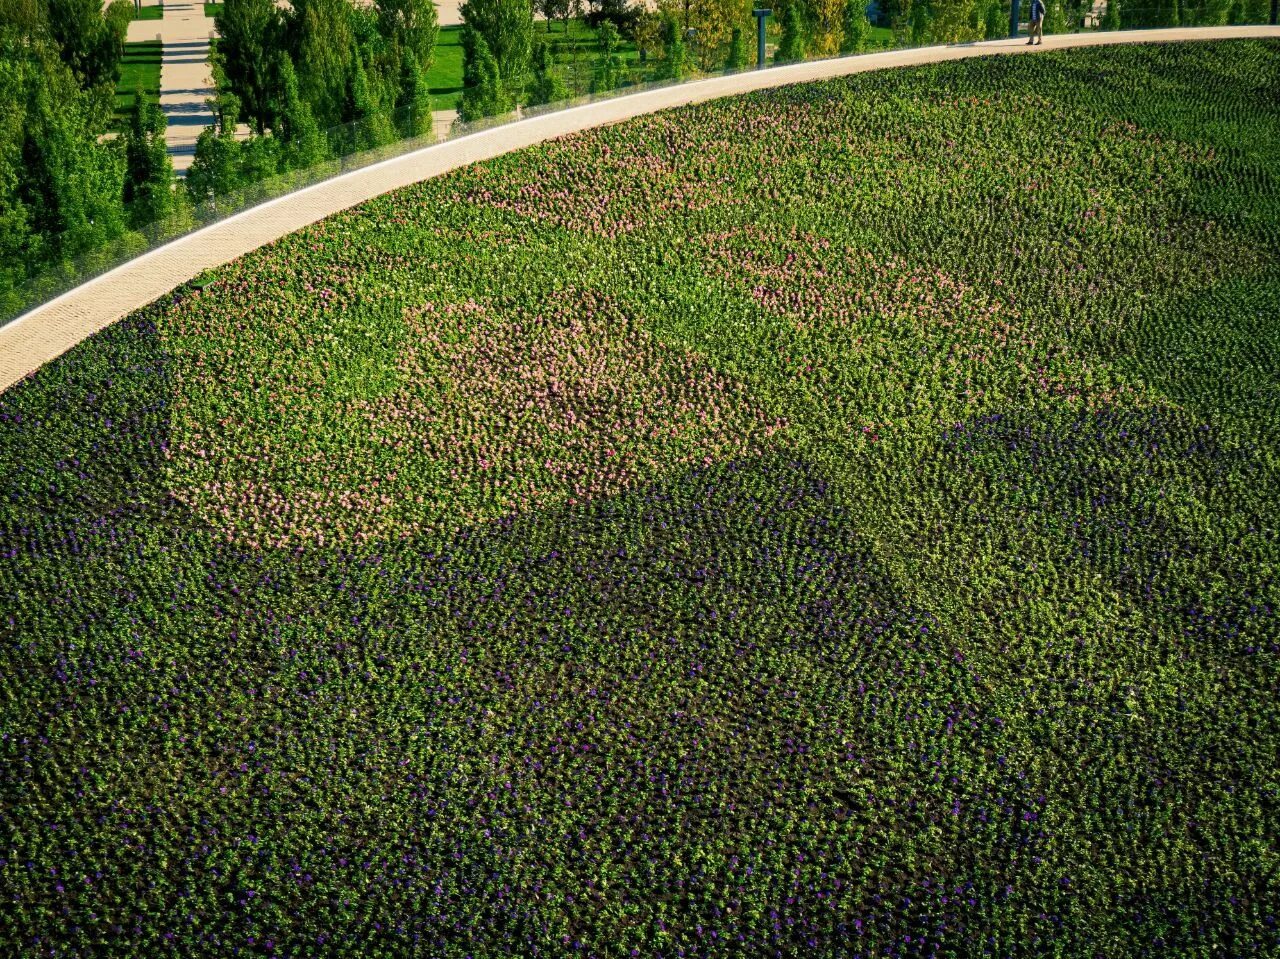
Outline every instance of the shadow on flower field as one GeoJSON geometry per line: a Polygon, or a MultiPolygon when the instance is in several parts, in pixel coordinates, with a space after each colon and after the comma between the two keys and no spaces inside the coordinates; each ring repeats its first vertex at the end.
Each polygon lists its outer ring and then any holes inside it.
{"type": "Polygon", "coordinates": [[[1234,41],[986,59],[768,91],[579,134],[383,196],[269,245],[97,334],[0,397],[0,952],[13,955],[872,957],[1269,955],[1279,949],[1274,860],[1280,635],[1280,190],[1280,45],[1234,41]]]}

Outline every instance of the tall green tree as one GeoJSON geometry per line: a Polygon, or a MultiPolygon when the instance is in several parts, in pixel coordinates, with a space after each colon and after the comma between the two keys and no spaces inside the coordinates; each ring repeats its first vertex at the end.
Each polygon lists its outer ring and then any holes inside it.
{"type": "Polygon", "coordinates": [[[1005,10],[1000,0],[988,0],[983,12],[983,22],[982,26],[985,39],[990,40],[1003,38],[1007,35],[1009,14],[1005,10]]]}
{"type": "Polygon", "coordinates": [[[411,50],[404,48],[402,52],[397,95],[395,106],[397,121],[406,136],[419,136],[431,131],[432,104],[426,75],[411,50]]]}
{"type": "Polygon", "coordinates": [[[295,69],[287,55],[280,51],[276,74],[280,79],[278,100],[274,103],[272,111],[275,118],[273,133],[280,141],[283,166],[287,169],[301,169],[312,165],[322,159],[326,151],[326,143],[309,105],[301,98],[295,69]]]}
{"type": "Polygon", "coordinates": [[[99,136],[109,123],[110,103],[99,91],[84,91],[71,67],[63,59],[61,46],[38,35],[24,35],[20,24],[0,24],[0,300],[8,302],[15,286],[52,265],[92,251],[119,236],[127,228],[123,208],[124,154],[117,146],[99,143],[99,136]]]}
{"type": "Polygon", "coordinates": [[[662,29],[663,39],[663,58],[655,72],[655,79],[672,80],[679,80],[687,76],[690,68],[688,49],[684,41],[683,29],[673,15],[666,13],[663,17],[662,29]]]}
{"type": "Polygon", "coordinates": [[[617,88],[621,83],[624,66],[621,58],[617,54],[620,37],[618,29],[612,21],[607,19],[601,21],[596,33],[600,47],[600,55],[595,66],[590,88],[592,93],[609,91],[617,88]]]}
{"type": "Polygon", "coordinates": [[[748,64],[748,54],[742,28],[736,26],[731,33],[729,47],[725,65],[726,70],[732,71],[744,69],[748,64]]]}
{"type": "Polygon", "coordinates": [[[174,174],[165,139],[166,119],[156,102],[139,90],[135,94],[128,125],[123,138],[126,162],[123,198],[131,225],[137,227],[162,220],[171,213],[175,205],[174,174]]]}
{"type": "Polygon", "coordinates": [[[798,62],[804,59],[805,49],[805,40],[802,20],[799,4],[793,2],[788,5],[783,15],[781,40],[774,56],[775,62],[781,64],[798,62]]]}
{"type": "Polygon", "coordinates": [[[352,59],[356,54],[350,0],[294,0],[293,8],[287,27],[291,40],[290,47],[302,96],[309,103],[318,122],[325,128],[341,123],[351,85],[352,59]]]}
{"type": "Polygon", "coordinates": [[[274,0],[224,0],[215,21],[219,37],[216,47],[216,54],[227,82],[242,104],[244,118],[259,134],[273,123],[273,105],[279,98],[279,78],[276,72],[277,54],[283,42],[283,19],[274,0]]]}
{"type": "Polygon", "coordinates": [[[352,57],[352,71],[350,76],[347,103],[343,112],[345,121],[353,125],[354,137],[353,144],[356,149],[368,149],[390,142],[394,137],[389,111],[385,110],[379,99],[376,84],[372,81],[359,54],[352,57]]]}
{"type": "Polygon", "coordinates": [[[72,71],[82,88],[87,89],[105,85],[113,87],[120,75],[119,67],[122,51],[123,36],[118,33],[119,25],[107,22],[101,0],[48,0],[48,12],[46,21],[50,37],[60,50],[62,60],[72,71]]]}
{"type": "Polygon", "coordinates": [[[485,46],[497,64],[499,75],[509,94],[513,94],[521,89],[532,50],[533,27],[532,20],[532,6],[530,0],[467,0],[461,7],[462,20],[484,39],[485,46]]]}
{"type": "Polygon", "coordinates": [[[504,114],[514,109],[514,102],[502,80],[497,61],[491,52],[483,34],[468,24],[464,24],[461,37],[464,54],[464,91],[459,106],[459,118],[466,123],[487,117],[504,114]]]}
{"type": "Polygon", "coordinates": [[[840,51],[846,54],[861,53],[867,48],[871,37],[871,25],[868,18],[868,0],[845,0],[843,11],[843,29],[840,51]]]}
{"type": "Polygon", "coordinates": [[[401,52],[406,50],[410,52],[422,71],[429,70],[434,60],[434,52],[438,37],[438,18],[433,0],[375,0],[378,30],[391,46],[394,56],[402,62],[401,52]]]}
{"type": "Polygon", "coordinates": [[[527,90],[527,104],[532,106],[556,102],[564,98],[566,94],[564,85],[555,73],[554,62],[550,46],[541,39],[535,42],[532,58],[532,80],[527,90]]]}

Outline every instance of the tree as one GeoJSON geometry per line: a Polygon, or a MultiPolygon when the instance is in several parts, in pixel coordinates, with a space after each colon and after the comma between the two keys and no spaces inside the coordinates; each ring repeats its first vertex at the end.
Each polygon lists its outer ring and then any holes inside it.
{"type": "Polygon", "coordinates": [[[126,161],[123,198],[131,225],[137,227],[164,219],[174,208],[174,174],[165,139],[166,119],[157,104],[138,90],[135,94],[128,127],[123,137],[126,161]]]}
{"type": "Polygon", "coordinates": [[[1008,16],[999,0],[989,0],[985,9],[983,17],[983,30],[985,38],[989,40],[1007,37],[1008,25],[1008,16]]]}
{"type": "Polygon", "coordinates": [[[908,5],[907,19],[908,25],[908,42],[913,45],[929,43],[960,43],[978,39],[986,30],[977,13],[976,0],[912,0],[908,5]]]}
{"type": "Polygon", "coordinates": [[[1062,0],[1049,0],[1045,18],[1044,29],[1046,34],[1060,34],[1068,31],[1067,21],[1062,0]]]}
{"type": "Polygon", "coordinates": [[[680,80],[688,74],[688,52],[683,39],[683,31],[679,23],[668,13],[663,19],[664,57],[655,73],[655,79],[680,80]]]}
{"type": "Polygon", "coordinates": [[[363,60],[357,51],[353,57],[347,99],[343,112],[344,121],[353,125],[352,147],[359,150],[368,149],[390,142],[394,137],[389,117],[383,109],[374,86],[364,66],[363,60]]]}
{"type": "Polygon", "coordinates": [[[532,0],[466,0],[461,9],[463,22],[483,38],[485,47],[496,62],[499,76],[509,94],[518,91],[522,86],[532,47],[532,0]]]}
{"type": "Polygon", "coordinates": [[[405,136],[421,136],[431,131],[432,104],[425,72],[421,68],[412,52],[407,48],[402,51],[397,97],[395,107],[400,128],[405,131],[405,136]]]}
{"type": "Polygon", "coordinates": [[[464,24],[461,37],[464,54],[464,91],[459,106],[459,118],[466,123],[486,117],[505,114],[513,109],[514,102],[508,93],[501,77],[497,61],[491,52],[483,35],[469,24],[464,24]]]}
{"type": "Polygon", "coordinates": [[[340,123],[349,91],[353,56],[356,52],[350,12],[349,0],[294,0],[293,12],[287,26],[292,40],[290,46],[302,97],[309,103],[318,123],[327,127],[340,123]]]}
{"type": "Polygon", "coordinates": [[[1121,29],[1121,9],[1120,0],[1107,0],[1105,13],[1101,22],[1102,29],[1112,31],[1121,29]]]}
{"type": "Polygon", "coordinates": [[[274,0],[225,0],[215,21],[219,37],[215,52],[227,83],[240,100],[245,118],[259,134],[273,123],[272,106],[279,98],[279,78],[275,71],[278,61],[276,54],[283,41],[283,21],[274,0]]]}
{"type": "Polygon", "coordinates": [[[640,8],[631,28],[631,38],[636,45],[641,63],[647,62],[648,58],[662,50],[663,42],[663,20],[659,14],[646,8],[640,8]]]}
{"type": "Polygon", "coordinates": [[[867,16],[868,0],[845,0],[843,12],[842,37],[840,52],[847,54],[860,53],[867,49],[871,36],[871,25],[867,16]]]}
{"type": "Polygon", "coordinates": [[[0,25],[0,190],[0,302],[13,302],[14,289],[31,275],[95,249],[119,236],[127,227],[123,208],[124,152],[116,146],[100,144],[98,135],[108,124],[110,100],[82,89],[77,76],[63,58],[61,47],[41,33],[25,34],[22,23],[0,25]]]}
{"type": "Polygon", "coordinates": [[[729,71],[743,70],[748,64],[748,57],[742,29],[736,26],[732,32],[730,39],[729,50],[726,58],[725,69],[729,71]]]}
{"type": "Polygon", "coordinates": [[[610,20],[602,20],[597,31],[597,37],[600,45],[601,53],[596,65],[590,88],[593,93],[610,91],[617,88],[621,83],[623,68],[623,62],[616,52],[620,38],[617,26],[610,20]]]}
{"type": "Polygon", "coordinates": [[[239,106],[237,98],[225,94],[207,102],[218,122],[203,130],[197,140],[194,157],[185,181],[191,200],[196,203],[232,193],[243,184],[240,159],[241,146],[235,136],[239,106]]]}
{"type": "Polygon", "coordinates": [[[809,41],[808,46],[814,54],[822,57],[834,55],[842,47],[844,14],[847,0],[805,0],[800,10],[804,20],[804,31],[809,41]]]}
{"type": "Polygon", "coordinates": [[[781,64],[798,62],[804,60],[805,48],[805,42],[801,20],[801,16],[796,3],[792,3],[787,6],[782,19],[782,37],[774,56],[775,62],[781,64]]]}
{"type": "Polygon", "coordinates": [[[562,19],[569,4],[568,0],[535,0],[534,11],[544,18],[546,31],[550,33],[553,20],[562,19]]]}
{"type": "Polygon", "coordinates": [[[287,54],[280,52],[276,72],[280,79],[280,89],[279,98],[273,106],[275,121],[272,134],[280,140],[282,167],[286,169],[301,169],[313,165],[323,157],[326,151],[326,144],[309,106],[300,96],[295,69],[287,54]]]}
{"type": "Polygon", "coordinates": [[[112,0],[104,12],[107,28],[117,47],[116,57],[117,65],[114,78],[118,81],[120,73],[118,65],[123,58],[125,41],[127,37],[128,27],[134,17],[134,7],[130,0],[112,0]]]}
{"type": "Polygon", "coordinates": [[[82,88],[86,90],[105,85],[113,87],[119,78],[119,65],[124,37],[115,32],[120,25],[108,23],[104,15],[101,0],[48,0],[47,24],[49,36],[58,47],[63,61],[72,71],[82,88]]]}
{"type": "Polygon", "coordinates": [[[379,33],[391,45],[393,52],[407,50],[411,53],[422,71],[429,70],[433,62],[435,46],[438,38],[438,17],[432,0],[375,0],[379,33]]]}
{"type": "Polygon", "coordinates": [[[532,60],[532,72],[533,80],[527,91],[527,104],[532,106],[556,102],[565,98],[565,88],[554,72],[554,62],[549,45],[540,40],[535,43],[532,60]]]}

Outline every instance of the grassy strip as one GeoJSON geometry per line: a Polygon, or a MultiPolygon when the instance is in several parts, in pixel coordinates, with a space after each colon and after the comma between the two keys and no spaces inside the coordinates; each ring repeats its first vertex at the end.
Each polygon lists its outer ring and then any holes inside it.
{"type": "Polygon", "coordinates": [[[126,43],[121,72],[114,96],[114,129],[122,129],[132,104],[136,91],[140,89],[149,96],[158,97],[160,88],[160,75],[163,44],[154,40],[126,43]]]}

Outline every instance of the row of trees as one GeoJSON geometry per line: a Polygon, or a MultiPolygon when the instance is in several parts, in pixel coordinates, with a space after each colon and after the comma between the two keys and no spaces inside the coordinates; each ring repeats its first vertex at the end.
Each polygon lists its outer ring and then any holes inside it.
{"type": "Polygon", "coordinates": [[[268,176],[310,166],[327,155],[374,147],[400,136],[419,135],[430,128],[431,112],[426,73],[433,61],[439,28],[432,0],[376,0],[372,6],[354,4],[349,0],[296,0],[283,10],[272,0],[226,0],[216,21],[219,35],[213,59],[219,93],[214,105],[217,123],[200,136],[186,186],[195,198],[223,194],[268,176]],[[250,137],[236,135],[241,121],[249,127],[250,137]]]}
{"type": "MultiPolygon", "coordinates": [[[[584,9],[577,0],[535,0],[496,0],[468,0],[461,9],[464,21],[465,91],[459,112],[466,121],[510,111],[517,102],[533,105],[549,102],[563,95],[563,85],[556,79],[551,51],[534,28],[534,11],[545,17],[547,34],[558,21],[567,34],[570,19],[583,14],[596,28],[598,50],[589,87],[595,93],[621,85],[626,70],[618,49],[624,36],[635,44],[642,64],[653,62],[646,72],[654,79],[679,79],[694,70],[742,69],[752,63],[754,24],[751,0],[660,0],[653,6],[638,3],[629,6],[620,0],[598,0],[584,9]]],[[[773,6],[782,23],[782,37],[776,58],[781,62],[860,51],[869,43],[868,0],[786,0],[773,6]]]]}
{"type": "Polygon", "coordinates": [[[173,173],[164,142],[165,119],[155,103],[138,96],[122,135],[113,135],[113,94],[119,79],[124,40],[134,7],[126,0],[118,0],[104,10],[101,0],[0,0],[0,281],[0,309],[12,310],[21,304],[21,289],[29,278],[106,248],[130,231],[181,213],[181,202],[172,189],[173,173]]]}

